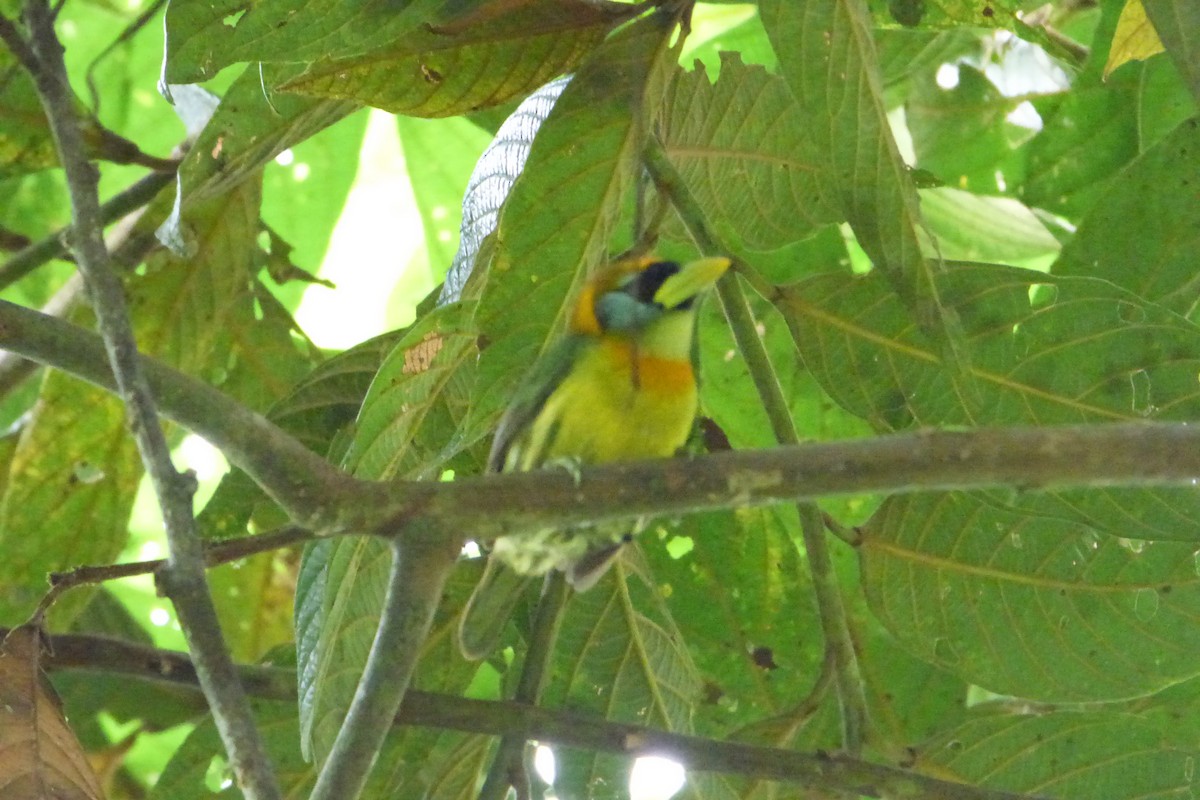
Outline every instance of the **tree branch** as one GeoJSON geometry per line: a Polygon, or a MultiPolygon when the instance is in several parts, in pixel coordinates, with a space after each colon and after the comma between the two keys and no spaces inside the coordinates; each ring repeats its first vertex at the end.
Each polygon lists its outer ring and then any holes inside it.
{"type": "MultiPolygon", "coordinates": [[[[718,772],[763,780],[788,781],[810,789],[856,793],[871,797],[902,797],[911,800],[1035,800],[1028,795],[970,786],[837,754],[808,754],[786,749],[755,746],[682,735],[514,702],[484,701],[412,690],[406,696],[395,719],[395,724],[540,741],[556,745],[628,756],[667,755],[693,771],[718,772]]],[[[94,669],[180,686],[194,686],[197,679],[186,654],[152,648],[106,637],[74,635],[51,636],[51,654],[45,665],[50,669],[94,669]]],[[[274,667],[241,666],[239,670],[248,690],[257,697],[288,702],[295,701],[296,677],[293,670],[274,667]]]]}
{"type": "MultiPolygon", "coordinates": [[[[246,471],[298,524],[315,529],[332,527],[337,505],[331,502],[343,485],[354,481],[261,415],[254,412],[210,386],[154,360],[141,355],[140,364],[163,415],[205,438],[225,454],[228,459],[246,471]]],[[[0,300],[0,347],[69,373],[115,393],[116,384],[99,337],[79,326],[0,300]]]]}
{"type": "MultiPolygon", "coordinates": [[[[751,505],[766,505],[843,494],[896,493],[1017,487],[1027,491],[1116,486],[1195,486],[1200,479],[1200,426],[1176,423],[1142,422],[1046,427],[981,428],[969,431],[928,430],[846,441],[582,468],[576,476],[562,470],[490,475],[447,482],[365,482],[346,476],[265,419],[207,385],[144,356],[140,360],[165,416],[209,440],[264,487],[300,525],[320,535],[351,533],[393,536],[420,525],[444,532],[448,540],[463,534],[484,540],[519,531],[751,505]]],[[[0,301],[0,346],[112,390],[114,383],[97,337],[82,328],[0,301]]]]}
{"type": "MultiPolygon", "coordinates": [[[[1042,427],[983,428],[970,431],[920,431],[856,440],[717,454],[696,458],[624,463],[582,468],[577,477],[561,470],[491,475],[446,482],[362,482],[345,475],[265,419],[203,383],[144,356],[140,360],[165,416],[209,440],[259,482],[299,524],[322,536],[346,533],[394,535],[410,526],[433,524],[450,539],[462,533],[485,541],[515,531],[752,505],[763,505],[842,494],[893,493],[1018,487],[1027,490],[1121,486],[1194,486],[1200,479],[1200,425],[1148,422],[1042,427]]],[[[0,301],[0,346],[112,390],[114,383],[97,337],[82,328],[0,301]]]]}
{"type": "Polygon", "coordinates": [[[165,591],[172,600],[197,666],[197,671],[240,786],[250,799],[280,797],[278,787],[222,634],[204,574],[203,555],[192,512],[194,478],[175,471],[149,386],[142,374],[122,287],[112,269],[108,251],[102,237],[102,216],[97,192],[98,170],[88,160],[63,60],[63,49],[55,34],[53,16],[46,0],[29,0],[24,8],[32,46],[19,57],[31,71],[62,162],[71,199],[72,213],[71,245],[89,290],[90,298],[137,446],[162,508],[170,551],[170,567],[160,574],[165,591]]]}
{"type": "Polygon", "coordinates": [[[401,706],[441,599],[443,587],[453,568],[461,545],[457,540],[432,542],[395,538],[392,542],[392,568],[383,610],[366,664],[350,707],[308,800],[352,800],[360,796],[376,758],[401,706]]]}

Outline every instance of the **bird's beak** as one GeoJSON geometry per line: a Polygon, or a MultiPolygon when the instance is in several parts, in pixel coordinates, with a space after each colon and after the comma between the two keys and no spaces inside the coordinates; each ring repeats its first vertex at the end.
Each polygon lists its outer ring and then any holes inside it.
{"type": "Polygon", "coordinates": [[[712,287],[731,265],[730,259],[723,257],[708,257],[691,262],[681,267],[679,271],[665,280],[654,296],[654,302],[665,309],[672,309],[712,287]]]}

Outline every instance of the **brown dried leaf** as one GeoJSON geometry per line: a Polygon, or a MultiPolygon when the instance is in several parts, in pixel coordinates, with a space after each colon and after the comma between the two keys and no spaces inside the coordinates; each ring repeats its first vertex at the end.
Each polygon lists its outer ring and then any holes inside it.
{"type": "Polygon", "coordinates": [[[78,740],[66,723],[57,696],[40,671],[40,632],[31,625],[12,630],[0,646],[0,742],[0,796],[12,800],[102,800],[103,792],[78,740]]]}

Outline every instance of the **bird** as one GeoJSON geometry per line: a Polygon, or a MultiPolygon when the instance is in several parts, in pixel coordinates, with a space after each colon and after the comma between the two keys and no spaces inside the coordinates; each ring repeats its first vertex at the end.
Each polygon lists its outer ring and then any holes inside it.
{"type": "MultiPolygon", "coordinates": [[[[705,257],[684,264],[651,256],[622,257],[597,272],[580,291],[565,333],[533,365],[500,420],[486,466],[487,472],[514,472],[561,466],[577,471],[578,466],[671,456],[688,440],[698,408],[695,335],[697,303],[731,266],[728,257],[705,257]]],[[[633,534],[628,523],[579,529],[518,532],[500,537],[492,544],[485,570],[459,618],[458,642],[464,656],[474,661],[493,652],[509,618],[532,578],[558,569],[576,591],[585,591],[600,579],[633,534]]]]}

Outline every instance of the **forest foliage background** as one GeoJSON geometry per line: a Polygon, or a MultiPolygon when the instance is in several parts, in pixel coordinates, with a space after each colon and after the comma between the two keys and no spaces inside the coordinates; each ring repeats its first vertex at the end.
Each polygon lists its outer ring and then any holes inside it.
{"type": "MultiPolygon", "coordinates": [[[[375,6],[344,3],[66,0],[56,21],[104,198],[125,201],[108,231],[141,350],[269,416],[308,447],[363,478],[451,479],[479,473],[497,417],[531,359],[553,336],[585,272],[651,233],[664,256],[694,258],[697,219],[736,264],[779,405],[760,394],[764,367],[749,360],[727,297],[706,302],[699,322],[703,412],[689,452],[774,447],[781,411],[804,440],[828,441],[935,428],[1193,420],[1200,416],[1197,255],[1200,242],[1200,12],[1187,0],[920,0],[698,4],[684,38],[669,12],[577,0],[375,6]],[[656,141],[697,204],[699,218],[644,175],[642,153],[656,141]],[[576,76],[520,107],[522,99],[564,71],[576,76]]],[[[662,729],[809,753],[842,749],[848,679],[866,704],[865,757],[987,790],[1066,798],[1193,797],[1200,744],[1200,497],[1193,488],[1010,490],[832,497],[821,501],[832,573],[813,572],[797,506],[733,508],[656,521],[601,586],[568,601],[541,705],[662,729]],[[854,672],[828,648],[829,591],[843,601],[854,672]]],[[[0,361],[0,624],[18,626],[44,597],[48,572],[162,556],[161,535],[121,403],[98,388],[7,354],[0,361]]],[[[207,573],[232,656],[296,675],[300,701],[258,696],[254,709],[286,795],[305,794],[331,746],[373,636],[386,583],[389,550],[375,538],[342,537],[241,558],[207,573]]],[[[239,796],[197,691],[130,677],[125,667],[52,673],[69,722],[113,797],[239,796]]],[[[33,82],[7,48],[0,52],[0,297],[88,326],[93,323],[73,264],[56,243],[71,214],[62,169],[33,82]]],[[[435,724],[392,731],[364,797],[474,797],[496,739],[435,724]]],[[[450,577],[412,685],[424,691],[486,699],[510,696],[527,653],[528,613],[509,624],[505,651],[481,664],[461,659],[452,632],[480,565],[466,560],[450,577]]],[[[181,650],[172,610],[145,575],[66,591],[49,611],[49,629],[181,650]]],[[[289,519],[243,472],[205,468],[198,507],[202,535],[213,541],[278,529],[289,519]]],[[[625,796],[630,760],[583,749],[558,749],[558,797],[625,796]]],[[[753,776],[688,772],[687,797],[815,797],[753,776]]],[[[178,458],[212,464],[212,450],[173,426],[178,458]]]]}

